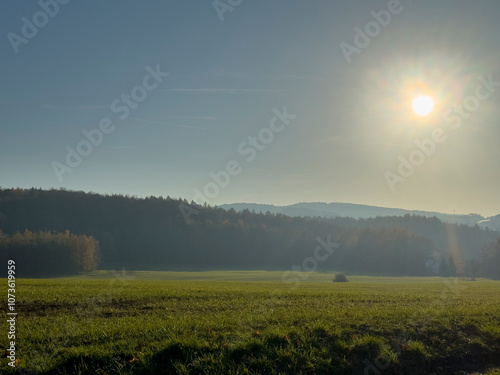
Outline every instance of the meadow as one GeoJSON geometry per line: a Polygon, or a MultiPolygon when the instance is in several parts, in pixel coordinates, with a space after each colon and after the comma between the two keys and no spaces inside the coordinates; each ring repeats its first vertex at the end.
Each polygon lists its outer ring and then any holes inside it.
{"type": "MultiPolygon", "coordinates": [[[[12,369],[4,355],[0,363],[0,373],[87,374],[389,374],[500,374],[500,282],[480,279],[474,282],[452,278],[397,278],[350,276],[348,283],[332,283],[333,273],[311,273],[299,285],[282,283],[282,272],[250,271],[188,272],[121,272],[99,271],[85,276],[47,279],[18,279],[16,287],[16,309],[18,313],[16,329],[16,368],[12,369]]],[[[2,347],[8,348],[6,319],[1,319],[2,347]]],[[[2,302],[4,312],[8,306],[6,300],[2,302]]]]}

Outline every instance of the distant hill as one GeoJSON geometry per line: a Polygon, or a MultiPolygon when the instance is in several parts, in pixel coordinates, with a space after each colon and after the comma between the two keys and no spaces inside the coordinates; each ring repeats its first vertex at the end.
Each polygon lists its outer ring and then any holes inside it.
{"type": "Polygon", "coordinates": [[[477,223],[480,227],[484,228],[488,228],[492,230],[495,230],[500,232],[500,215],[496,215],[496,216],[491,217],[482,220],[477,223]]]}
{"type": "Polygon", "coordinates": [[[407,214],[428,217],[436,217],[443,222],[448,223],[464,224],[471,226],[478,225],[483,228],[487,228],[500,232],[500,215],[488,218],[482,216],[477,214],[457,215],[428,211],[410,210],[381,207],[366,205],[347,203],[337,203],[312,202],[308,203],[301,203],[285,206],[280,206],[250,203],[241,203],[225,204],[218,206],[224,209],[228,210],[232,208],[239,212],[247,209],[251,211],[265,213],[268,211],[274,214],[279,213],[290,216],[299,217],[323,217],[327,218],[344,217],[349,217],[359,219],[374,218],[378,216],[403,216],[407,214]]]}

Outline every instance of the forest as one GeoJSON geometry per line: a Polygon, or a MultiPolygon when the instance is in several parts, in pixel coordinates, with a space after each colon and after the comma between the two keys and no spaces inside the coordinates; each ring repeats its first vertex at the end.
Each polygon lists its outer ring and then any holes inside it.
{"type": "Polygon", "coordinates": [[[281,214],[227,211],[217,207],[196,206],[196,212],[185,221],[179,206],[194,204],[180,199],[157,197],[140,198],[120,195],[106,195],[59,189],[44,190],[34,189],[0,189],[0,259],[17,259],[19,272],[32,277],[59,274],[71,274],[101,269],[158,270],[252,269],[271,270],[288,270],[304,264],[304,260],[313,257],[319,241],[330,241],[336,244],[333,252],[317,261],[317,271],[342,271],[351,273],[393,276],[427,276],[431,275],[500,278],[500,234],[496,231],[463,225],[441,223],[439,219],[413,215],[380,217],[370,219],[289,217],[281,214]]]}
{"type": "Polygon", "coordinates": [[[67,274],[68,275],[96,270],[99,262],[99,244],[93,237],[84,235],[75,235],[66,230],[64,234],[47,231],[32,232],[26,229],[23,233],[17,232],[11,236],[4,236],[1,232],[0,247],[1,260],[5,263],[11,259],[18,264],[17,275],[21,277],[47,277],[67,274]]]}

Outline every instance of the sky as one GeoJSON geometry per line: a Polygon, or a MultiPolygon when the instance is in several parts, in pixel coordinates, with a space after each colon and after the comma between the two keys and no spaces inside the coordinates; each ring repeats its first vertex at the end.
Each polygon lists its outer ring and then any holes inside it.
{"type": "Polygon", "coordinates": [[[282,205],[303,202],[343,202],[454,213],[477,213],[487,216],[500,214],[500,149],[497,144],[500,137],[500,37],[498,0],[471,1],[459,0],[352,1],[298,0],[135,1],[127,0],[45,0],[4,2],[0,14],[0,187],[62,188],[112,194],[181,198],[211,205],[246,202],[282,205]],[[418,116],[412,110],[412,101],[421,94],[432,97],[435,106],[428,116],[418,116]]]}

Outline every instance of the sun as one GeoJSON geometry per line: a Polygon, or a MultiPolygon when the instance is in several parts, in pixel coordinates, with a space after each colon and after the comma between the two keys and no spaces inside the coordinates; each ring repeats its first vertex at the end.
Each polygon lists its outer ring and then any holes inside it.
{"type": "Polygon", "coordinates": [[[433,110],[434,106],[434,100],[429,96],[424,95],[420,95],[413,100],[412,105],[413,111],[419,116],[425,116],[429,114],[433,110]]]}

